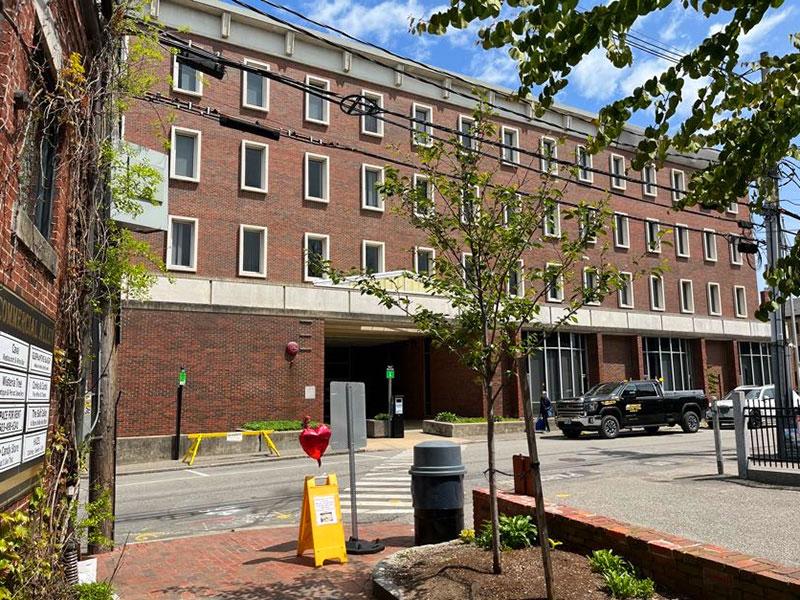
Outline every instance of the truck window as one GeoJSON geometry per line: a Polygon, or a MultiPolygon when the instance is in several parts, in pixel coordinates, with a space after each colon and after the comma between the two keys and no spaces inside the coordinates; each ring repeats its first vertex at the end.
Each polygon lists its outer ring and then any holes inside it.
{"type": "Polygon", "coordinates": [[[657,394],[654,384],[650,383],[636,383],[636,393],[637,397],[656,396],[657,394]]]}

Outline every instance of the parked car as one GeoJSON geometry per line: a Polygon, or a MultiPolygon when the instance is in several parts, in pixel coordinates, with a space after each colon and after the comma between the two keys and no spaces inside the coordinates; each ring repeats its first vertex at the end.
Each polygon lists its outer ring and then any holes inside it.
{"type": "MultiPolygon", "coordinates": [[[[734,421],[733,402],[733,394],[742,390],[745,394],[744,405],[749,408],[749,417],[747,427],[756,428],[774,422],[775,394],[774,384],[765,386],[739,386],[730,392],[717,403],[719,413],[720,427],[733,426],[734,421]]],[[[794,407],[800,407],[800,395],[793,390],[792,395],[792,402],[794,407]]],[[[709,408],[706,415],[706,420],[710,425],[712,416],[709,408]]]]}
{"type": "Polygon", "coordinates": [[[680,425],[685,433],[695,433],[699,428],[701,419],[708,409],[708,401],[703,390],[692,390],[672,392],[664,392],[659,381],[651,380],[610,381],[596,385],[580,397],[563,399],[555,402],[556,424],[566,437],[578,438],[583,431],[597,431],[601,438],[611,439],[617,437],[621,429],[641,427],[649,433],[656,433],[661,426],[680,425]]]}

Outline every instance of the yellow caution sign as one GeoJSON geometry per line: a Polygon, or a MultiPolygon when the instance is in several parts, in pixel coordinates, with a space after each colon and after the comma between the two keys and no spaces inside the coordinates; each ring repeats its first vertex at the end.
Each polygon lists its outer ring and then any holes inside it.
{"type": "Polygon", "coordinates": [[[314,551],[314,562],[316,567],[322,566],[325,560],[337,559],[342,564],[347,563],[347,557],[341,513],[337,479],[335,473],[325,476],[326,483],[318,485],[315,476],[306,476],[305,481],[303,502],[301,511],[297,555],[301,556],[304,552],[310,549],[314,551]]]}

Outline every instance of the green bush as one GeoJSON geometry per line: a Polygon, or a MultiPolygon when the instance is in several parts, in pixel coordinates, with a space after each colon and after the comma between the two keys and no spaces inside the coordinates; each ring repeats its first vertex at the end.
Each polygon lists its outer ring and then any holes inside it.
{"type": "Polygon", "coordinates": [[[458,422],[459,418],[455,413],[445,411],[443,412],[439,412],[434,418],[435,421],[454,423],[458,422]]]}
{"type": "Polygon", "coordinates": [[[108,582],[95,582],[93,583],[85,583],[74,586],[77,593],[78,600],[113,600],[113,586],[108,582]]]}
{"type": "MultiPolygon", "coordinates": [[[[531,547],[538,543],[538,530],[530,516],[524,515],[510,516],[503,515],[499,516],[500,545],[502,550],[511,550],[531,547]]],[[[491,549],[492,531],[491,522],[486,522],[479,533],[475,537],[475,542],[477,546],[486,550],[491,549]]]]}
{"type": "MultiPolygon", "coordinates": [[[[286,431],[302,430],[302,421],[298,420],[255,420],[245,423],[241,429],[254,431],[261,430],[286,431]]],[[[312,427],[319,425],[315,422],[310,422],[312,427]]]]}
{"type": "MultiPolygon", "coordinates": [[[[453,423],[485,423],[487,418],[481,417],[462,417],[448,411],[440,412],[434,417],[434,421],[453,423]]],[[[499,416],[494,416],[494,422],[516,420],[512,418],[504,418],[499,416]]]]}
{"type": "Polygon", "coordinates": [[[383,421],[387,421],[391,418],[389,414],[387,413],[378,413],[372,418],[375,420],[383,421]]]}
{"type": "Polygon", "coordinates": [[[648,578],[641,579],[637,577],[634,567],[627,561],[610,550],[597,550],[588,558],[592,571],[602,574],[605,584],[613,598],[624,599],[634,598],[648,600],[655,594],[653,581],[648,578]]]}

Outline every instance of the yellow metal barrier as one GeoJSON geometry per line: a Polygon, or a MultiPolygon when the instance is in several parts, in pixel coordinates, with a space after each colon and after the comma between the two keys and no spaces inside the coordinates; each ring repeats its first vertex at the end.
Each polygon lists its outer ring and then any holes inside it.
{"type": "Polygon", "coordinates": [[[221,432],[188,434],[187,436],[191,443],[183,457],[182,462],[192,466],[200,446],[203,439],[225,437],[231,441],[240,441],[245,436],[262,436],[270,453],[279,457],[280,453],[270,437],[274,430],[259,430],[255,431],[221,432]]]}

